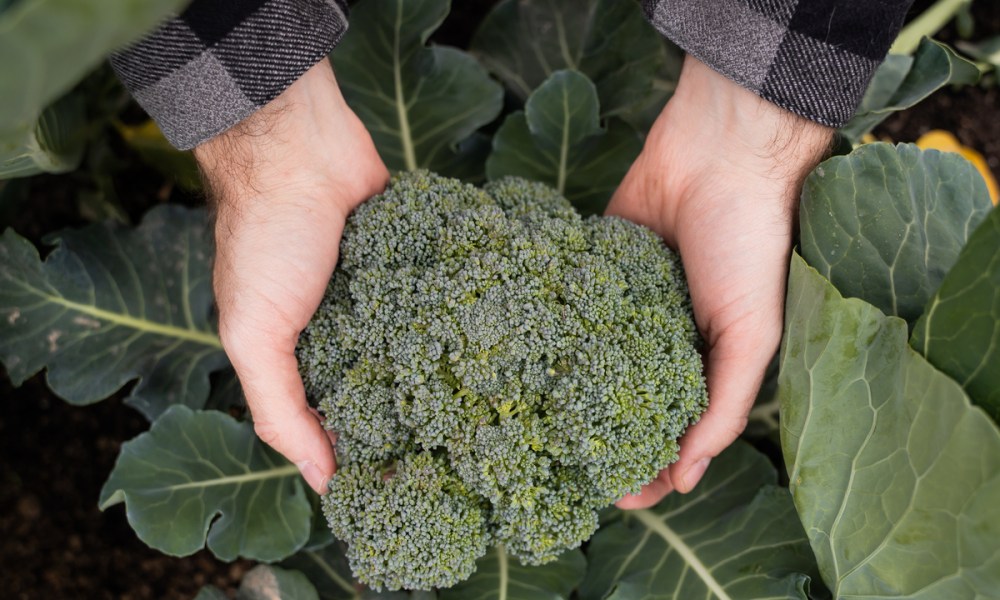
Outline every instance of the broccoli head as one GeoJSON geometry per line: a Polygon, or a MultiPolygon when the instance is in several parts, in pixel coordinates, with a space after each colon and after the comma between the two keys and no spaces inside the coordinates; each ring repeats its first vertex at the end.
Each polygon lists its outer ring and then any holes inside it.
{"type": "Polygon", "coordinates": [[[319,310],[300,337],[297,353],[307,391],[338,435],[339,470],[323,508],[336,535],[348,543],[348,557],[357,578],[375,587],[425,589],[450,585],[468,576],[489,544],[502,544],[525,564],[541,564],[588,539],[598,526],[597,511],[648,482],[677,457],[677,439],[706,407],[707,400],[690,301],[679,260],[652,231],[614,216],[581,218],[564,198],[544,185],[510,177],[478,188],[423,171],[396,176],[385,191],[353,211],[343,234],[340,261],[319,310]]]}

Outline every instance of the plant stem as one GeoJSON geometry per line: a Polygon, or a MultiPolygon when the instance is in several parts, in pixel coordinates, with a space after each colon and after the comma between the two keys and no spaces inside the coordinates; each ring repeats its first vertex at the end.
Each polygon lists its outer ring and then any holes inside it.
{"type": "Polygon", "coordinates": [[[908,55],[913,53],[918,46],[921,39],[925,36],[930,37],[934,35],[952,20],[957,13],[970,4],[972,0],[938,0],[937,2],[903,28],[891,48],[889,52],[893,54],[901,54],[908,55]]]}

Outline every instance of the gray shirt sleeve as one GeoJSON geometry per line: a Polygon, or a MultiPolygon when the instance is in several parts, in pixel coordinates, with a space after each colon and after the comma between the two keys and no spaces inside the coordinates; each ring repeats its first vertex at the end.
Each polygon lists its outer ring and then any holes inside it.
{"type": "Polygon", "coordinates": [[[347,0],[195,0],[182,14],[168,20],[152,33],[131,47],[112,55],[111,64],[133,96],[158,124],[169,141],[179,149],[189,149],[233,126],[275,98],[312,66],[324,58],[341,38],[347,27],[347,0]]]}
{"type": "Polygon", "coordinates": [[[900,29],[912,0],[643,0],[647,17],[660,32],[686,51],[718,72],[767,100],[792,112],[824,125],[840,127],[853,115],[875,70],[882,61],[900,29]]]}

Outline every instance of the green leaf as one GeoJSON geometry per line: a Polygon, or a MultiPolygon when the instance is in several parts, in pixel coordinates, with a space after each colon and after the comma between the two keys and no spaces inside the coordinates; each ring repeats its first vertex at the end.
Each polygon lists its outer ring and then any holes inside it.
{"type": "Polygon", "coordinates": [[[356,588],[343,546],[340,542],[335,541],[320,548],[305,548],[283,562],[284,566],[295,569],[305,574],[316,588],[322,600],[359,600],[363,599],[363,593],[356,588]]]}
{"type": "Polygon", "coordinates": [[[476,144],[460,145],[474,132],[497,117],[502,107],[503,90],[473,57],[455,48],[425,45],[430,34],[437,29],[450,10],[449,0],[366,0],[352,9],[351,28],[331,56],[340,86],[348,103],[366,125],[383,160],[392,170],[412,170],[424,168],[448,175],[472,169],[467,163],[483,158],[475,152],[476,144]]]}
{"type": "Polygon", "coordinates": [[[596,85],[603,116],[634,114],[659,95],[652,82],[668,62],[666,45],[662,37],[646,20],[638,2],[615,0],[503,0],[482,21],[469,48],[491,72],[501,79],[507,88],[523,101],[550,76],[562,69],[578,70],[588,76],[596,85]]]}
{"type": "Polygon", "coordinates": [[[894,55],[889,55],[886,60],[877,70],[855,115],[840,131],[855,142],[893,113],[913,106],[922,101],[936,91],[948,85],[972,84],[978,81],[980,73],[975,65],[957,54],[947,45],[924,37],[913,57],[894,55]]]}
{"type": "Polygon", "coordinates": [[[777,394],[778,356],[776,352],[765,371],[764,378],[749,414],[747,426],[744,432],[744,437],[752,439],[768,438],[777,440],[780,427],[780,405],[777,394]]]}
{"type": "Polygon", "coordinates": [[[685,55],[684,51],[663,38],[666,50],[667,60],[654,75],[651,81],[652,91],[644,103],[619,115],[622,119],[633,127],[645,137],[660,114],[663,108],[675,91],[681,72],[685,55]]]}
{"type": "Polygon", "coordinates": [[[863,299],[887,313],[904,318],[912,324],[922,313],[927,302],[957,258],[969,235],[988,213],[991,203],[983,179],[972,165],[957,154],[918,150],[917,146],[876,143],[861,146],[848,156],[834,157],[819,165],[808,177],[803,188],[800,221],[802,253],[805,259],[833,283],[843,295],[863,299]]]}
{"type": "Polygon", "coordinates": [[[569,199],[581,211],[587,213],[601,212],[642,147],[642,141],[636,132],[623,122],[611,120],[606,129],[600,126],[597,94],[593,83],[577,71],[558,71],[547,79],[528,99],[525,110],[510,114],[494,137],[493,150],[487,162],[487,175],[492,181],[507,176],[519,176],[547,183],[569,199]]]}
{"type": "Polygon", "coordinates": [[[172,407],[154,422],[150,430],[124,444],[113,471],[101,491],[99,503],[102,510],[122,502],[126,504],[128,520],[140,539],[151,547],[173,556],[191,555],[206,545],[220,559],[230,561],[240,557],[269,561],[284,559],[303,547],[309,536],[312,511],[296,468],[258,440],[250,423],[239,422],[218,411],[194,411],[181,405],[172,407]]]}
{"type": "Polygon", "coordinates": [[[246,573],[241,581],[240,587],[237,594],[237,600],[320,600],[317,591],[304,574],[297,571],[284,569],[268,565],[258,565],[246,573]]]}
{"type": "Polygon", "coordinates": [[[974,403],[984,408],[996,422],[1000,422],[1000,209],[994,208],[987,219],[976,229],[914,328],[911,345],[931,363],[958,382],[974,403]]]}
{"type": "Polygon", "coordinates": [[[525,566],[508,555],[502,546],[493,549],[477,562],[476,572],[469,579],[450,588],[439,591],[440,600],[557,600],[567,598],[583,577],[586,569],[586,560],[579,550],[566,551],[554,561],[540,566],[525,566]]]}
{"type": "Polygon", "coordinates": [[[10,157],[16,148],[25,146],[37,129],[36,122],[45,107],[64,94],[89,71],[100,63],[109,52],[137,38],[172,12],[177,12],[186,2],[182,0],[34,0],[17,3],[0,13],[0,65],[4,65],[0,82],[0,160],[10,157]]]}
{"type": "Polygon", "coordinates": [[[212,374],[210,381],[210,395],[202,408],[223,411],[236,417],[247,410],[247,406],[243,390],[234,369],[230,366],[212,374]]]}
{"type": "Polygon", "coordinates": [[[48,107],[42,112],[34,126],[21,139],[19,144],[0,144],[0,179],[22,177],[44,172],[51,173],[62,173],[76,169],[82,158],[86,138],[85,129],[84,103],[79,95],[71,93],[48,107]]]}
{"type": "Polygon", "coordinates": [[[204,211],[164,205],[149,212],[139,227],[132,229],[104,223],[58,233],[47,239],[57,246],[42,263],[35,246],[9,229],[0,238],[0,358],[15,386],[45,367],[52,391],[72,404],[87,404],[102,400],[133,380],[139,379],[126,401],[152,420],[172,404],[202,407],[209,393],[209,373],[229,364],[211,322],[212,298],[210,275],[210,247],[204,211]]]}
{"type": "Polygon", "coordinates": [[[836,598],[905,598],[915,600],[959,600],[994,597],[1000,582],[1000,431],[981,409],[971,406],[959,385],[933,367],[908,346],[906,322],[883,314],[875,307],[858,299],[846,299],[825,279],[796,255],[791,266],[779,389],[782,405],[782,444],[794,500],[817,557],[823,577],[836,598]]]}
{"type": "Polygon", "coordinates": [[[601,528],[588,545],[587,556],[590,565],[579,594],[582,600],[616,599],[685,600],[696,598],[727,600],[741,598],[806,598],[815,563],[787,490],[776,485],[777,473],[766,457],[739,441],[715,458],[699,485],[690,494],[670,494],[653,509],[624,512],[613,524],[601,528]]]}

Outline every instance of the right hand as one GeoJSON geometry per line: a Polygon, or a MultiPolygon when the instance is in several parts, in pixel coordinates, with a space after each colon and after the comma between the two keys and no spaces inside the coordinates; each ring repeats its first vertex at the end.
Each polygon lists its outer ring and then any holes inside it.
{"type": "Polygon", "coordinates": [[[328,61],[323,59],[273,101],[236,126],[196,147],[195,154],[217,207],[214,282],[222,344],[239,377],[259,437],[296,465],[310,486],[322,495],[337,467],[332,442],[305,397],[294,352],[299,335],[319,305],[338,259],[340,238],[348,215],[358,204],[383,190],[389,176],[365,127],[343,100],[328,61]]]}

